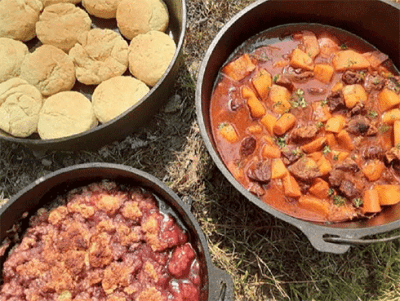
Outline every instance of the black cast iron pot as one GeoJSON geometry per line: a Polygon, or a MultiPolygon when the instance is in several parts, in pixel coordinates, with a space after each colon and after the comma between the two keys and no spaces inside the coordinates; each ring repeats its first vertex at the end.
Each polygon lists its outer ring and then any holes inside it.
{"type": "MultiPolygon", "coordinates": [[[[133,168],[122,165],[105,163],[89,163],[65,168],[38,179],[10,199],[0,210],[0,244],[10,234],[10,230],[18,224],[22,226],[22,232],[27,225],[21,221],[21,217],[25,216],[24,221],[29,220],[24,213],[29,212],[28,217],[47,204],[55,199],[56,195],[62,195],[72,189],[105,179],[108,179],[120,184],[125,184],[142,187],[154,194],[156,198],[163,200],[160,208],[163,212],[170,213],[178,218],[187,230],[189,234],[191,244],[196,250],[199,257],[200,266],[203,276],[203,280],[200,301],[233,301],[233,283],[227,273],[215,267],[211,261],[206,239],[198,223],[190,210],[190,206],[185,203],[172,191],[160,181],[149,174],[133,168]]],[[[0,261],[0,272],[4,263],[0,261]]]]}
{"type": "MultiPolygon", "coordinates": [[[[231,174],[225,166],[216,150],[212,135],[209,112],[210,108],[210,99],[219,70],[238,46],[253,36],[272,27],[292,23],[316,23],[334,26],[348,31],[357,35],[376,47],[381,51],[388,54],[398,69],[400,65],[400,5],[388,0],[372,0],[368,1],[350,0],[334,0],[330,1],[322,0],[297,1],[281,0],[264,0],[253,3],[233,17],[220,31],[212,42],[203,59],[199,72],[196,90],[196,105],[199,127],[207,148],[214,162],[229,182],[250,201],[268,213],[299,228],[308,238],[314,247],[320,251],[336,253],[345,253],[352,244],[364,244],[383,240],[360,238],[386,232],[400,228],[400,204],[388,208],[375,217],[367,220],[329,224],[304,221],[285,214],[264,203],[244,188],[231,174]]],[[[394,239],[399,237],[390,237],[383,241],[394,239]]]]}
{"type": "MultiPolygon", "coordinates": [[[[82,133],[62,138],[45,140],[42,140],[37,137],[21,138],[13,137],[0,130],[0,139],[22,144],[34,150],[40,151],[51,150],[68,150],[97,149],[114,141],[122,140],[131,133],[136,131],[141,127],[146,125],[154,115],[167,101],[172,91],[182,58],[182,51],[186,28],[187,17],[186,14],[186,0],[164,0],[168,8],[170,20],[168,28],[166,32],[172,36],[177,46],[175,54],[168,68],[163,76],[153,88],[136,104],[124,113],[108,122],[82,133]]],[[[101,19],[91,16],[93,23],[93,27],[106,28],[118,31],[115,19],[101,19]]],[[[95,86],[86,86],[77,82],[76,83],[73,90],[83,93],[90,99],[95,86]]],[[[40,44],[36,38],[27,43],[31,51],[40,44]]],[[[124,75],[129,75],[129,71],[124,75]]]]}

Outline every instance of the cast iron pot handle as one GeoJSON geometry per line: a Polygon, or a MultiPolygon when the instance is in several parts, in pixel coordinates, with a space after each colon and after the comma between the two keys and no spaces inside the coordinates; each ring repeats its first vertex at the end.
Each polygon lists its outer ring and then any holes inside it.
{"type": "Polygon", "coordinates": [[[334,231],[328,231],[312,228],[314,229],[302,230],[308,238],[313,246],[319,251],[340,254],[347,252],[352,245],[365,245],[373,243],[388,242],[393,240],[400,239],[400,235],[396,235],[391,237],[378,239],[362,239],[361,237],[366,235],[366,233],[357,235],[353,233],[348,236],[342,236],[334,231]]]}
{"type": "Polygon", "coordinates": [[[211,271],[209,279],[210,285],[209,296],[208,300],[223,301],[234,301],[233,290],[233,282],[231,277],[224,271],[212,265],[211,266],[211,271]]]}

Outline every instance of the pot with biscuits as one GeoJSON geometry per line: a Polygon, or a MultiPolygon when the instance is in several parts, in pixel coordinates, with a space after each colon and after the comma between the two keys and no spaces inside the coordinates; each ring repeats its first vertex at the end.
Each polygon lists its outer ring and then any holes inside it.
{"type": "Polygon", "coordinates": [[[182,47],[186,23],[186,1],[159,0],[143,1],[132,0],[116,1],[76,1],[38,0],[17,2],[13,0],[0,1],[0,56],[2,60],[0,67],[0,138],[25,145],[34,150],[58,149],[63,150],[95,149],[114,141],[121,140],[144,125],[159,109],[168,100],[182,56],[182,47]]]}

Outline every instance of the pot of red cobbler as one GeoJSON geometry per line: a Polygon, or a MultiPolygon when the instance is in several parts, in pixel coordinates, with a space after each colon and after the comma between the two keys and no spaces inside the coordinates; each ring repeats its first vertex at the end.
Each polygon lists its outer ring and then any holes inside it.
{"type": "Polygon", "coordinates": [[[204,235],[188,206],[161,182],[148,174],[126,166],[111,164],[93,163],[69,167],[40,178],[13,197],[1,208],[0,257],[1,269],[0,300],[136,300],[140,301],[199,300],[233,300],[233,285],[229,275],[212,265],[204,235]]]}
{"type": "Polygon", "coordinates": [[[383,240],[365,239],[361,237],[387,232],[400,228],[400,80],[399,5],[387,0],[364,1],[269,1],[256,1],[233,17],[221,30],[211,44],[200,67],[196,91],[196,103],[199,126],[207,148],[217,166],[228,180],[250,201],[263,210],[299,228],[317,250],[342,254],[353,244],[364,244],[383,240]]]}

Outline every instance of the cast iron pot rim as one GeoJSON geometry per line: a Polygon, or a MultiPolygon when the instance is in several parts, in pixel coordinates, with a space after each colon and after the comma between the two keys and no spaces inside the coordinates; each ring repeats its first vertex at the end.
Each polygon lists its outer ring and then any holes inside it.
{"type": "MultiPolygon", "coordinates": [[[[199,69],[195,96],[197,119],[199,126],[201,135],[208,151],[217,167],[233,186],[244,196],[254,204],[271,215],[291,224],[301,230],[309,239],[312,244],[318,249],[322,251],[331,251],[337,253],[345,253],[351,245],[331,243],[324,240],[324,235],[329,235],[352,239],[357,239],[362,237],[386,232],[400,228],[400,219],[382,225],[359,228],[333,227],[323,223],[319,223],[303,220],[293,217],[275,209],[262,201],[248,191],[236,180],[225,166],[212,144],[212,137],[208,136],[202,109],[202,87],[205,74],[206,68],[212,55],[220,40],[240,18],[259,6],[271,0],[260,0],[251,4],[232,17],[220,30],[212,41],[205,54],[199,69]]],[[[399,10],[400,6],[389,0],[376,0],[390,5],[399,10]]],[[[341,222],[335,225],[340,226],[341,222]]]]}
{"type": "Polygon", "coordinates": [[[40,139],[24,138],[14,137],[8,134],[6,135],[0,135],[0,139],[8,141],[25,145],[41,146],[45,146],[49,144],[57,143],[61,144],[65,142],[73,141],[83,137],[94,132],[100,131],[109,126],[109,124],[118,122],[133,111],[148,99],[157,90],[159,86],[163,84],[164,80],[169,74],[174,65],[177,63],[182,51],[186,32],[187,18],[187,13],[186,0],[180,0],[182,7],[182,29],[179,35],[179,38],[173,58],[164,74],[158,81],[143,98],[130,108],[123,113],[109,121],[105,123],[100,124],[95,127],[84,132],[72,135],[66,137],[51,139],[40,139]]]}
{"type": "MultiPolygon", "coordinates": [[[[161,181],[152,175],[148,173],[132,167],[120,164],[96,162],[79,164],[66,167],[50,173],[37,179],[12,196],[6,204],[0,208],[0,220],[3,215],[12,204],[35,187],[55,177],[72,172],[83,170],[111,170],[127,172],[139,178],[141,181],[153,184],[166,193],[183,211],[186,216],[195,230],[195,240],[199,241],[203,251],[206,264],[207,276],[207,282],[208,300],[213,297],[220,296],[220,301],[234,301],[230,299],[233,288],[233,282],[229,275],[224,271],[216,267],[212,262],[206,238],[198,222],[190,210],[190,205],[188,205],[179,198],[180,197],[161,181]],[[227,287],[221,289],[221,285],[224,280],[227,287]]],[[[156,194],[158,193],[150,188],[146,188],[151,192],[156,194]]],[[[58,186],[51,186],[49,190],[58,186]]],[[[60,183],[56,185],[62,185],[60,183]]]]}

